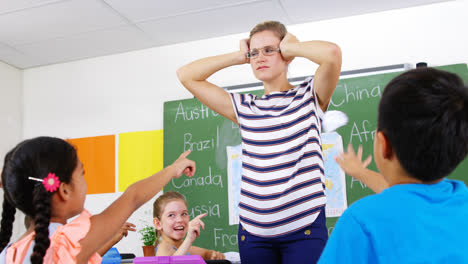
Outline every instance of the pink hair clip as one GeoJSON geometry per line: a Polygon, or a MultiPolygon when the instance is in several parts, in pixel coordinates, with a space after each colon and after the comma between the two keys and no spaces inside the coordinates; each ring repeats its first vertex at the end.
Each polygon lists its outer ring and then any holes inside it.
{"type": "Polygon", "coordinates": [[[28,177],[28,179],[40,182],[43,184],[47,192],[55,192],[58,188],[60,184],[60,182],[59,178],[54,174],[56,173],[49,173],[48,176],[43,179],[32,177],[28,177]]]}

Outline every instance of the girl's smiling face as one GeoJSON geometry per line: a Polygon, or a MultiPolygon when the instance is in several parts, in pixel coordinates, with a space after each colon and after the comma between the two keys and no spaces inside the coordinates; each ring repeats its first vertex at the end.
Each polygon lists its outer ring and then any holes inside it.
{"type": "Polygon", "coordinates": [[[165,206],[160,219],[154,218],[154,224],[157,230],[164,236],[174,241],[179,241],[183,240],[188,230],[189,218],[187,207],[184,201],[180,200],[173,200],[168,202],[165,206]]]}

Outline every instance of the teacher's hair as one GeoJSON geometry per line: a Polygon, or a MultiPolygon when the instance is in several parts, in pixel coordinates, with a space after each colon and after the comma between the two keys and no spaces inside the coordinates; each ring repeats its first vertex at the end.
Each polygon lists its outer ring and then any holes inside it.
{"type": "Polygon", "coordinates": [[[281,40],[284,38],[287,33],[287,30],[285,26],[281,23],[277,21],[266,21],[256,25],[250,32],[249,38],[248,40],[248,44],[250,44],[250,40],[254,34],[255,35],[257,33],[262,32],[267,30],[272,32],[281,40]]]}

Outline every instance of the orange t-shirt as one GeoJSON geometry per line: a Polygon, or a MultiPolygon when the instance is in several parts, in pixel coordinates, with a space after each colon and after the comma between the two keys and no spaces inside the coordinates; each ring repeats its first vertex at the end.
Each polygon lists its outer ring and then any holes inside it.
{"type": "MultiPolygon", "coordinates": [[[[78,217],[68,224],[57,227],[56,231],[50,237],[50,245],[46,252],[44,259],[44,264],[76,263],[76,257],[79,253],[81,249],[79,241],[85,237],[90,228],[90,220],[91,214],[85,209],[78,217]]],[[[31,245],[34,239],[34,232],[8,247],[6,254],[6,264],[21,264],[25,258],[31,256],[26,256],[31,245]]],[[[89,260],[89,264],[101,263],[102,259],[100,255],[96,253],[94,253],[89,260]]]]}

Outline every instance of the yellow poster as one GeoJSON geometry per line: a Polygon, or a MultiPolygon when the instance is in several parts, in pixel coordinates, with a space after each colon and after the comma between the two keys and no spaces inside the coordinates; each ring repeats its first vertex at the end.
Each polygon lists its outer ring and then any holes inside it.
{"type": "Polygon", "coordinates": [[[135,182],[150,176],[159,171],[163,168],[163,130],[156,130],[152,131],[132,132],[119,134],[118,145],[118,191],[123,192],[129,186],[135,182]]]}

